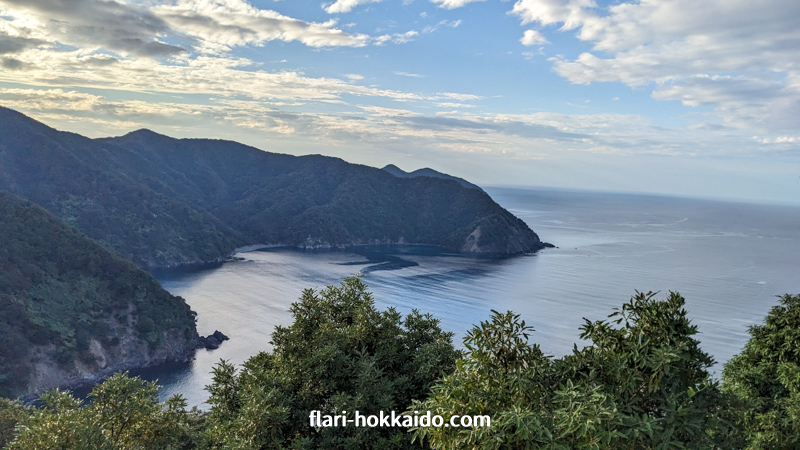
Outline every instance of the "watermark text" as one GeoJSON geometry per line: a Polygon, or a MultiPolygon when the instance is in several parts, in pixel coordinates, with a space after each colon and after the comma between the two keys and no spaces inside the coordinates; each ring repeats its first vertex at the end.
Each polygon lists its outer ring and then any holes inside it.
{"type": "Polygon", "coordinates": [[[365,415],[356,410],[351,417],[345,410],[335,414],[324,414],[318,410],[312,410],[309,415],[309,425],[316,428],[345,427],[349,426],[374,428],[381,427],[415,428],[420,427],[452,427],[456,428],[465,427],[491,427],[491,418],[487,415],[452,415],[446,420],[442,415],[434,415],[429,411],[422,413],[415,411],[411,413],[398,413],[394,411],[389,412],[381,411],[377,414],[365,415]]]}

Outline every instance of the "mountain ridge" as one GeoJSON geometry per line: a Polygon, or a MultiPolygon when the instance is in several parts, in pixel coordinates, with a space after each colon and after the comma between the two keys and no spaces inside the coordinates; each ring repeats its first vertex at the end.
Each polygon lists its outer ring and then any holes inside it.
{"type": "Polygon", "coordinates": [[[428,168],[423,168],[408,172],[404,171],[395,165],[393,164],[389,164],[380,169],[388,172],[397,177],[402,178],[410,178],[424,176],[443,179],[452,180],[457,182],[467,188],[475,189],[483,191],[481,187],[462,178],[454,176],[428,168]]]}
{"type": "Polygon", "coordinates": [[[536,251],[545,246],[526,224],[495,203],[484,191],[466,188],[449,180],[427,177],[398,178],[383,170],[347,162],[339,158],[317,155],[296,156],[269,152],[231,141],[204,139],[175,139],[143,128],[118,137],[95,139],[58,131],[16,112],[5,111],[0,118],[8,132],[0,136],[0,187],[30,199],[142,267],[153,268],[222,260],[238,247],[255,244],[280,244],[305,248],[341,248],[354,245],[380,243],[407,243],[436,245],[463,253],[504,256],[536,251]]]}

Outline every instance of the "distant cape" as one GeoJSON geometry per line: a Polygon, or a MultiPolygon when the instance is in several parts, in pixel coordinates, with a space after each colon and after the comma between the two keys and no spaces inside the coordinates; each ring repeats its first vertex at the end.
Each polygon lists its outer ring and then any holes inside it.
{"type": "Polygon", "coordinates": [[[545,246],[536,234],[521,220],[501,207],[476,185],[426,168],[403,177],[404,172],[377,169],[321,155],[296,156],[272,153],[230,141],[203,139],[175,139],[144,129],[113,138],[91,139],[72,133],[58,131],[10,109],[0,107],[0,188],[35,202],[99,242],[145,269],[222,260],[238,247],[256,244],[270,244],[309,248],[342,248],[355,245],[390,243],[435,245],[463,253],[503,256],[537,251],[545,246]]]}

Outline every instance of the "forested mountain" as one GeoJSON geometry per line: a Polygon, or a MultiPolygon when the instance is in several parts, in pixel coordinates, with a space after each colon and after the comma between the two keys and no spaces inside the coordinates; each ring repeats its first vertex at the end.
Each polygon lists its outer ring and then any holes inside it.
{"type": "Polygon", "coordinates": [[[185,358],[197,343],[194,314],[182,298],[169,295],[151,275],[106,249],[57,217],[31,202],[0,190],[0,331],[3,341],[0,347],[0,396],[15,396],[90,380],[117,370],[150,365],[185,358]]]}
{"type": "Polygon", "coordinates": [[[381,169],[386,171],[399,178],[430,177],[451,180],[455,181],[467,188],[482,190],[478,185],[471,183],[464,179],[440,172],[430,168],[423,168],[415,170],[411,172],[406,172],[393,164],[389,164],[381,169]]]}
{"type": "Polygon", "coordinates": [[[341,159],[315,155],[298,157],[266,152],[230,141],[198,139],[173,139],[144,129],[121,137],[93,140],[71,133],[59,132],[14,111],[0,107],[0,187],[34,201],[142,267],[157,267],[222,259],[237,246],[253,244],[280,244],[304,247],[338,247],[369,243],[413,243],[437,245],[459,252],[506,255],[535,251],[544,246],[534,231],[479,190],[465,188],[455,181],[428,177],[398,178],[383,170],[345,162],[341,159]]]}
{"type": "Polygon", "coordinates": [[[236,234],[209,214],[188,205],[166,192],[151,189],[147,178],[158,173],[148,174],[138,166],[149,168],[147,161],[120,147],[106,146],[76,134],[57,131],[12,110],[0,107],[0,188],[31,200],[59,216],[65,221],[143,267],[169,264],[175,262],[201,262],[215,259],[231,251],[237,245],[236,234]]]}

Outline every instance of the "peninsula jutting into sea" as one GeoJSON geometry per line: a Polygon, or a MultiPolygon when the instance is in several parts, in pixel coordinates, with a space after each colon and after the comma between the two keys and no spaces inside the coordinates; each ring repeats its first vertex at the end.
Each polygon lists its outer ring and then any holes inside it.
{"type": "Polygon", "coordinates": [[[16,243],[3,263],[14,276],[1,286],[18,313],[6,315],[9,333],[20,342],[2,366],[18,375],[3,380],[4,395],[41,393],[44,389],[73,386],[112,372],[187,359],[197,337],[192,313],[181,298],[173,297],[158,287],[157,282],[122,259],[127,259],[145,270],[222,261],[237,247],[261,245],[316,249],[346,248],[358,245],[396,244],[437,246],[453,252],[498,257],[534,252],[547,246],[525,223],[495,203],[487,193],[433,170],[430,176],[397,176],[391,172],[321,156],[298,157],[270,153],[228,141],[189,139],[177,140],[142,129],[121,137],[94,140],[53,129],[10,109],[0,109],[0,167],[0,187],[3,191],[5,242],[16,243]],[[24,197],[53,214],[22,201],[24,197]],[[42,243],[42,232],[52,237],[42,243]],[[39,264],[48,259],[54,266],[39,264]]]}

